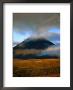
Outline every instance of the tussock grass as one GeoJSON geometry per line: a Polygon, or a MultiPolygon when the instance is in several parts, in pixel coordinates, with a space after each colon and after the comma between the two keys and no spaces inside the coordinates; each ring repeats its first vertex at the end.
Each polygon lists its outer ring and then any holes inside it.
{"type": "Polygon", "coordinates": [[[16,77],[59,77],[60,75],[60,60],[58,59],[33,59],[23,60],[19,59],[18,61],[18,59],[14,59],[13,62],[13,76],[16,77]]]}

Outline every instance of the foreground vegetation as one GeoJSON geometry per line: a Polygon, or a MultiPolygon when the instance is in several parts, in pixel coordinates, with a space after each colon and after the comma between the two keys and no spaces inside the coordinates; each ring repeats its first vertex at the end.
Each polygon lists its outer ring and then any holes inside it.
{"type": "Polygon", "coordinates": [[[26,60],[18,59],[14,59],[13,62],[13,76],[16,77],[59,77],[60,75],[60,60],[58,59],[30,59],[26,60]]]}

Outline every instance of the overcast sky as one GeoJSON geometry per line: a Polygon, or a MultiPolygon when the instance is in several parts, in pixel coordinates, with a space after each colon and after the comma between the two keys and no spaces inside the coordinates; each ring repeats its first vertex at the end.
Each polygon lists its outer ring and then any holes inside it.
{"type": "Polygon", "coordinates": [[[58,13],[14,13],[13,16],[13,46],[17,45],[19,43],[28,38],[39,38],[43,37],[47,39],[57,45],[58,44],[59,46],[60,42],[60,14],[58,13]]]}

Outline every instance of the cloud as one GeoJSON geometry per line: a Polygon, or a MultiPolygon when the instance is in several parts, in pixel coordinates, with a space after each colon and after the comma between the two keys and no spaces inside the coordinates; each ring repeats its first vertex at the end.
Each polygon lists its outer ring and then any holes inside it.
{"type": "MultiPolygon", "coordinates": [[[[58,13],[14,13],[13,16],[13,28],[18,28],[16,29],[15,30],[20,32],[25,30],[26,32],[28,28],[33,30],[34,32],[36,29],[36,32],[43,31],[43,30],[38,28],[42,27],[41,28],[45,27],[45,28],[48,27],[46,28],[50,27],[54,27],[53,26],[59,27],[60,25],[60,14],[58,13]]],[[[45,30],[46,29],[44,29],[44,30],[45,30]]]]}
{"type": "Polygon", "coordinates": [[[60,38],[60,28],[59,30],[60,26],[60,14],[58,13],[36,13],[38,14],[34,13],[25,13],[27,14],[23,13],[14,13],[13,16],[13,42],[19,42],[20,43],[22,41],[27,39],[28,38],[39,38],[43,37],[55,43],[55,45],[57,41],[59,44],[60,38]]]}
{"type": "Polygon", "coordinates": [[[53,55],[60,56],[60,46],[58,45],[59,46],[55,45],[57,46],[52,46],[47,49],[44,50],[44,52],[43,50],[41,54],[44,55],[53,55]]]}

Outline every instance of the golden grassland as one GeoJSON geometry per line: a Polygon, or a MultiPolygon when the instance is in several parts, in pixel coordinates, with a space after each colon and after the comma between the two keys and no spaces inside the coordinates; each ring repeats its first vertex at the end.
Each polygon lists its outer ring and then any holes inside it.
{"type": "Polygon", "coordinates": [[[13,76],[16,77],[60,77],[60,60],[58,59],[26,59],[28,60],[16,59],[14,57],[13,64],[13,76]]]}

